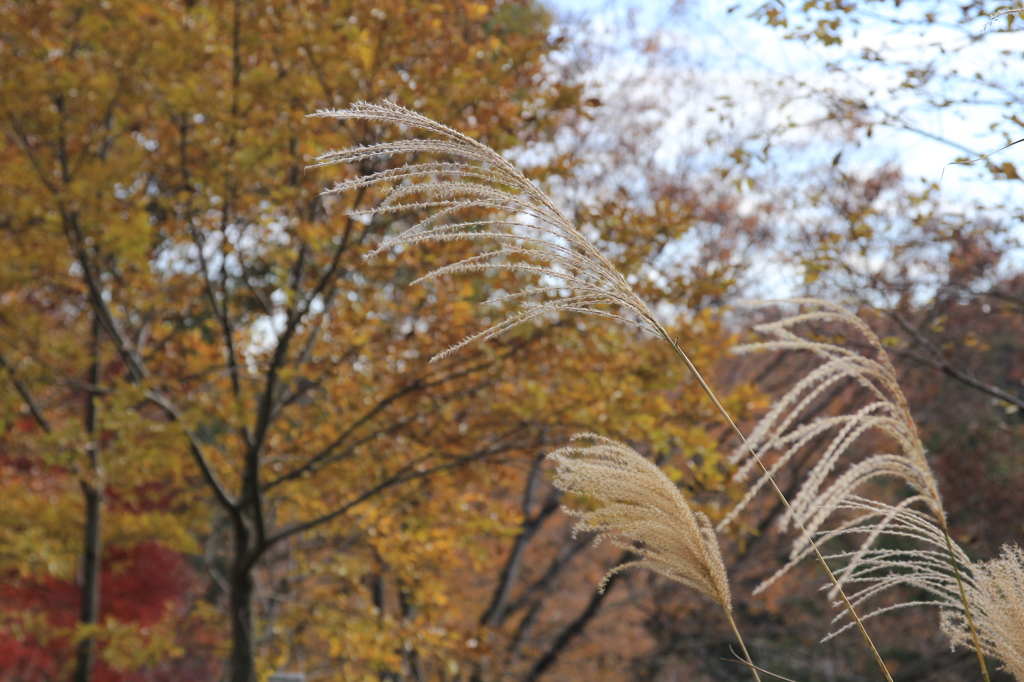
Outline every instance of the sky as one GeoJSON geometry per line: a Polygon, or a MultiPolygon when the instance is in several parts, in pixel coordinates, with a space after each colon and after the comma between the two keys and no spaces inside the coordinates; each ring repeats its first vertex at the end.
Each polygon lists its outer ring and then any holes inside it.
{"type": "MultiPolygon", "coordinates": [[[[941,69],[992,74],[1007,61],[999,50],[1014,50],[1020,60],[1021,33],[989,34],[986,40],[953,56],[944,55],[942,49],[963,44],[964,38],[955,28],[938,23],[921,34],[864,16],[857,35],[848,35],[840,48],[826,48],[783,39],[781,30],[768,27],[747,16],[760,2],[745,2],[733,13],[726,10],[736,3],[717,0],[689,0],[682,11],[673,12],[673,0],[548,0],[555,13],[583,13],[591,17],[592,26],[611,35],[632,19],[640,33],[659,28],[668,46],[679,46],[698,59],[716,83],[736,83],[738,98],[743,96],[743,81],[748,78],[790,78],[813,84],[827,84],[839,91],[846,90],[902,114],[925,134],[881,128],[858,150],[845,151],[844,161],[871,167],[881,161],[892,161],[902,166],[907,176],[925,182],[940,182],[943,195],[953,202],[970,203],[975,199],[990,204],[1024,205],[1024,193],[1013,187],[1022,183],[993,183],[979,163],[971,167],[948,164],[969,151],[981,154],[993,152],[1005,144],[1006,138],[989,130],[989,123],[1000,119],[1004,111],[997,105],[939,109],[923,107],[910,96],[868,95],[871,87],[897,84],[903,75],[886,66],[870,69],[858,78],[828,72],[827,63],[844,57],[853,58],[865,49],[886,45],[897,54],[928,56],[941,69]],[[932,139],[928,135],[951,140],[961,148],[932,139]]],[[[994,154],[992,161],[1011,161],[1024,167],[1024,144],[994,154]]],[[[965,94],[969,83],[950,86],[965,94]]]]}
{"type": "MultiPolygon", "coordinates": [[[[679,69],[690,73],[675,79],[668,73],[650,81],[678,85],[653,94],[664,101],[661,112],[669,112],[679,102],[678,114],[664,113],[667,121],[658,133],[658,159],[668,168],[691,163],[701,154],[701,136],[717,124],[712,111],[716,98],[728,96],[738,103],[732,112],[742,120],[735,139],[743,139],[743,129],[756,135],[765,122],[777,122],[794,115],[813,121],[825,111],[809,103],[783,113],[783,105],[764,96],[769,87],[751,97],[752,83],[786,82],[786,87],[805,92],[826,89],[871,103],[872,107],[897,114],[917,132],[876,125],[869,139],[858,132],[858,145],[845,144],[840,126],[799,128],[792,134],[798,141],[762,170],[761,196],[771,196],[773,180],[778,188],[803,170],[820,167],[842,149],[842,171],[865,175],[887,164],[898,165],[911,188],[938,185],[937,202],[970,215],[1017,216],[1017,236],[1023,243],[1024,182],[995,182],[982,164],[949,165],[957,159],[991,153],[994,163],[1011,162],[1024,170],[1024,143],[998,152],[1008,138],[988,125],[1005,120],[1005,106],[982,104],[992,93],[981,87],[975,95],[972,72],[1018,83],[1018,92],[1024,91],[1019,68],[1024,42],[1020,27],[1013,33],[986,33],[983,41],[970,43],[956,25],[958,4],[940,0],[906,3],[898,11],[891,2],[862,4],[856,31],[846,32],[842,44],[831,48],[784,39],[782,30],[769,27],[748,16],[763,0],[685,0],[683,8],[671,0],[546,0],[556,14],[585,15],[591,37],[621,48],[621,57],[602,64],[592,82],[612,84],[605,90],[615,92],[616,80],[628,82],[645,61],[628,47],[627,26],[642,34],[658,31],[663,49],[680,54],[679,69]],[[906,73],[885,63],[865,66],[861,53],[872,49],[895,59],[931,60],[938,73],[957,73],[936,92],[951,99],[967,98],[971,106],[925,107],[914,89],[898,87],[906,73]],[[922,29],[897,25],[888,19],[907,8],[938,7],[938,21],[922,29]],[[829,70],[829,65],[845,62],[863,69],[859,72],[829,70]]],[[[799,294],[800,268],[771,259],[772,264],[754,275],[756,297],[787,297],[799,294]]],[[[1024,267],[1024,253],[1014,253],[1002,262],[1005,268],[1024,267]]],[[[801,214],[797,210],[789,227],[800,230],[801,214]]],[[[727,146],[720,145],[706,154],[723,154],[727,146]]],[[[630,134],[610,125],[609,135],[630,134]]],[[[1006,135],[1024,134],[1011,124],[1006,135]]],[[[747,138],[746,145],[756,149],[759,140],[747,138]]],[[[755,212],[757,191],[749,202],[755,212]]],[[[878,262],[867,269],[885,266],[878,262]]]]}

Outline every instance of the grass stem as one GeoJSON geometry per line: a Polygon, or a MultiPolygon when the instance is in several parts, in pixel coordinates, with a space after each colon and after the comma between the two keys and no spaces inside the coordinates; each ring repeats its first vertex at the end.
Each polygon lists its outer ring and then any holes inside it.
{"type": "Polygon", "coordinates": [[[875,658],[887,681],[894,682],[879,653],[856,612],[815,543],[766,467],[748,443],[745,437],[722,405],[713,391],[692,362],[665,329],[661,328],[658,332],[672,347],[676,353],[683,361],[718,411],[754,459],[766,477],[780,501],[806,537],[818,561],[825,570],[829,579],[838,592],[846,609],[850,614],[875,658]]]}
{"type": "Polygon", "coordinates": [[[958,587],[965,611],[965,615],[974,644],[980,667],[985,682],[989,682],[989,676],[982,649],[972,616],[970,608],[957,562],[955,558],[952,546],[952,541],[945,523],[943,522],[943,531],[958,587]]]}
{"type": "Polygon", "coordinates": [[[760,678],[758,674],[757,669],[754,665],[747,649],[729,609],[723,609],[725,612],[730,625],[742,651],[744,658],[757,682],[760,682],[760,678]]]}

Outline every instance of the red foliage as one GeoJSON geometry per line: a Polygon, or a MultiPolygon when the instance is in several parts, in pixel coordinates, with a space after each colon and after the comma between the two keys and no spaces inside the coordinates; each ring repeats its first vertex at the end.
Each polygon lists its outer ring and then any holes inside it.
{"type": "MultiPolygon", "coordinates": [[[[0,680],[25,682],[53,680],[66,676],[73,649],[65,633],[74,626],[79,616],[81,592],[77,585],[46,576],[29,582],[9,574],[0,585],[0,607],[9,614],[24,613],[43,614],[54,636],[12,632],[9,628],[0,629],[0,680]]],[[[202,584],[185,557],[154,542],[148,542],[128,549],[110,548],[104,552],[100,605],[100,622],[111,616],[123,623],[130,622],[142,629],[180,610],[188,596],[196,593],[202,584]]],[[[93,678],[94,682],[131,682],[138,680],[202,679],[209,676],[206,662],[185,661],[175,662],[155,671],[121,673],[111,669],[98,656],[93,678]]]]}

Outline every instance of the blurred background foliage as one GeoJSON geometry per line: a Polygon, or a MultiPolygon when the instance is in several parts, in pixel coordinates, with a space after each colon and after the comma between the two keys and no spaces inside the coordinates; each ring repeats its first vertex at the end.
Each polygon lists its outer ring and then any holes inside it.
{"type": "MultiPolygon", "coordinates": [[[[883,129],[916,131],[918,122],[892,102],[909,90],[918,98],[914,112],[984,103],[989,108],[963,124],[1019,136],[1020,71],[1007,68],[969,74],[880,49],[851,50],[828,62],[828,78],[733,73],[734,95],[721,95],[722,77],[672,33],[691,9],[681,2],[657,28],[564,16],[531,0],[186,0],[152,3],[135,0],[0,0],[0,619],[0,680],[264,680],[274,671],[300,671],[310,680],[686,680],[746,678],[729,653],[730,630],[698,597],[646,572],[620,573],[603,595],[594,586],[621,553],[572,536],[542,456],[582,429],[620,438],[654,459],[714,519],[743,491],[729,482],[729,435],[665,345],[626,329],[571,316],[544,321],[428,365],[428,357],[489,324],[497,310],[478,304],[509,285],[505,271],[408,287],[418,275],[473,248],[457,243],[361,261],[382,236],[417,216],[364,221],[346,211],[382,200],[371,189],[335,199],[318,194],[330,182],[384,169],[376,159],[330,174],[305,169],[320,151],[400,136],[404,132],[304,118],[316,109],[388,97],[509,154],[558,201],[664,318],[737,420],[748,425],[803,368],[795,358],[728,356],[757,315],[730,306],[740,297],[807,293],[860,308],[890,347],[933,461],[957,538],[981,559],[1023,535],[1024,282],[1018,246],[1021,206],[1006,194],[950,202],[937,184],[916,182],[888,157],[859,155],[883,129]]],[[[749,593],[786,555],[772,524],[782,511],[768,500],[729,537],[736,610],[757,662],[797,679],[864,680],[874,664],[853,633],[818,646],[832,613],[816,589],[821,576],[809,565],[760,598],[749,593]]],[[[950,14],[942,3],[810,2],[793,7],[774,1],[735,8],[736,20],[775,26],[781,40],[835,50],[870,28],[901,35],[947,29],[945,51],[992,42],[1003,65],[1021,59],[1020,45],[999,51],[1018,20],[1012,13],[985,25],[1004,5],[978,0],[950,14]]],[[[932,612],[879,618],[872,629],[896,680],[964,680],[973,654],[950,650],[932,612]]],[[[987,188],[1020,185],[1011,154],[975,163],[987,188]]],[[[822,399],[821,413],[839,411],[858,397],[845,391],[822,399]]],[[[950,161],[980,155],[953,139],[950,161]]]]}

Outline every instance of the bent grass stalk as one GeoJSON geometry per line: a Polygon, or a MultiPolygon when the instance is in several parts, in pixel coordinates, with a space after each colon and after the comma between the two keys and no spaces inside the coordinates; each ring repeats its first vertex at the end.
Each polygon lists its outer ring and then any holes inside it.
{"type": "Polygon", "coordinates": [[[669,342],[676,353],[683,361],[730,428],[757,463],[763,474],[768,480],[773,491],[784,507],[797,524],[812,549],[819,563],[824,569],[828,578],[836,590],[844,606],[855,622],[863,638],[888,682],[893,682],[891,675],[860,618],[822,554],[814,540],[792,508],[786,497],[761,459],[747,441],[744,435],[720,402],[714,392],[688,357],[671,337],[663,330],[662,338],[669,342]]]}
{"type": "Polygon", "coordinates": [[[374,121],[426,131],[444,139],[403,140],[327,152],[319,156],[314,167],[350,163],[396,154],[425,152],[460,157],[480,165],[439,162],[418,163],[381,171],[334,185],[326,194],[390,183],[399,185],[379,207],[361,213],[370,214],[429,209],[436,211],[365,256],[369,258],[396,245],[411,245],[427,241],[488,240],[501,244],[501,248],[428,272],[419,282],[447,274],[475,272],[496,268],[535,275],[545,285],[502,296],[497,302],[524,299],[523,311],[459,342],[431,359],[435,361],[477,340],[490,339],[529,320],[551,313],[572,312],[610,317],[652,333],[670,343],[733,432],[747,448],[820,562],[888,682],[893,680],[859,616],[816,545],[761,460],[698,371],[622,275],[546,195],[500,154],[462,133],[387,101],[379,104],[357,103],[344,110],[319,110],[310,117],[374,121]],[[466,209],[491,211],[486,219],[444,223],[456,212],[466,209]],[[569,288],[573,295],[544,301],[528,300],[569,288]],[[603,309],[605,305],[625,312],[621,314],[603,309]]]}
{"type": "Polygon", "coordinates": [[[964,612],[977,656],[982,674],[985,682],[989,682],[989,675],[984,657],[982,646],[977,631],[971,611],[961,575],[956,561],[954,555],[951,539],[948,528],[944,522],[942,528],[953,567],[958,588],[964,607],[964,612]]]}

